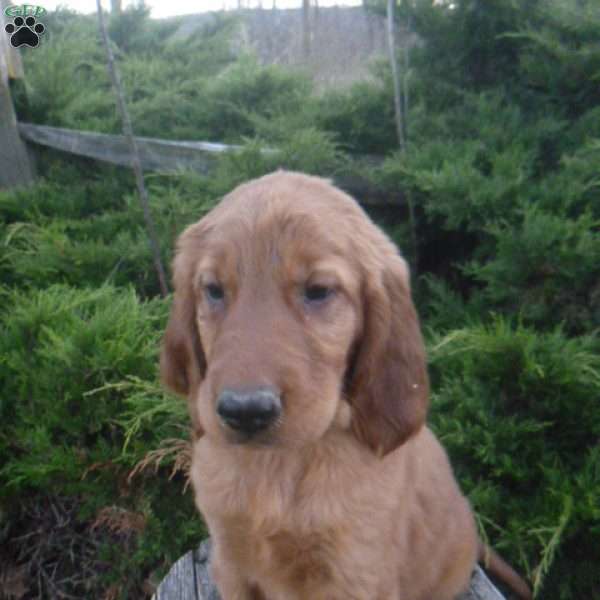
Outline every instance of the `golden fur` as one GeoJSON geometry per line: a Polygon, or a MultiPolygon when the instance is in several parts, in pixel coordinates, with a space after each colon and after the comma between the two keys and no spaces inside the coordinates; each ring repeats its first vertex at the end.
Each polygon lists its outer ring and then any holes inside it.
{"type": "Polygon", "coordinates": [[[168,386],[187,397],[195,436],[191,474],[197,505],[204,516],[214,543],[212,573],[224,600],[450,600],[466,587],[478,553],[478,540],[469,504],[459,491],[443,448],[425,425],[428,391],[425,356],[418,320],[411,298],[407,265],[388,238],[375,226],[354,200],[324,180],[295,173],[278,172],[237,187],[214,210],[180,235],[174,267],[175,298],[161,357],[162,376],[168,386]],[[282,414],[273,427],[248,442],[220,422],[214,406],[220,390],[228,386],[249,387],[271,385],[281,392],[282,414]],[[334,290],[325,302],[308,304],[302,293],[311,284],[334,290]],[[204,290],[213,283],[224,289],[223,301],[209,303],[204,290]]]}

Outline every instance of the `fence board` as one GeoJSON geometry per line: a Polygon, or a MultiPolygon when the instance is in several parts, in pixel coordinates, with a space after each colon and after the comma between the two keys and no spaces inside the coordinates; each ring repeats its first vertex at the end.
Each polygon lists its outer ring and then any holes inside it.
{"type": "MultiPolygon", "coordinates": [[[[131,157],[129,147],[124,136],[88,132],[24,123],[19,123],[20,134],[27,141],[94,159],[123,166],[131,166],[131,157]]],[[[176,142],[152,138],[136,137],[141,157],[142,166],[144,170],[167,172],[186,170],[191,170],[206,173],[213,167],[217,156],[226,151],[235,149],[238,147],[204,142],[176,142]]]]}
{"type": "MultiPolygon", "coordinates": [[[[90,158],[123,166],[131,166],[130,149],[124,136],[80,131],[26,123],[19,123],[19,131],[22,137],[29,142],[90,158]]],[[[136,137],[143,170],[149,171],[168,172],[192,171],[208,174],[215,165],[218,158],[222,153],[241,150],[241,146],[204,142],[163,140],[154,138],[136,137]]],[[[383,191],[376,188],[364,178],[356,174],[347,173],[334,179],[335,183],[367,204],[389,204],[389,199],[383,191]]],[[[365,157],[364,162],[373,166],[380,163],[381,159],[377,157],[365,157]]],[[[395,201],[403,204],[401,197],[395,201]]],[[[275,152],[266,148],[264,152],[275,152]]]]}

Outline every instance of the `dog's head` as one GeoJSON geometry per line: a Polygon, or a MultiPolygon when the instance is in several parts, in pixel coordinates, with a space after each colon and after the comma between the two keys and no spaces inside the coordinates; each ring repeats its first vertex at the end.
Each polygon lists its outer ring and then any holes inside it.
{"type": "Polygon", "coordinates": [[[333,427],[346,425],[373,450],[385,454],[400,445],[423,425],[427,409],[428,386],[424,350],[418,320],[411,298],[407,265],[388,238],[374,225],[355,201],[324,180],[299,174],[279,172],[238,187],[202,220],[188,228],[179,238],[174,266],[175,298],[162,349],[161,366],[163,381],[173,390],[188,397],[192,422],[198,435],[207,435],[222,442],[291,447],[312,443],[333,427]]]}

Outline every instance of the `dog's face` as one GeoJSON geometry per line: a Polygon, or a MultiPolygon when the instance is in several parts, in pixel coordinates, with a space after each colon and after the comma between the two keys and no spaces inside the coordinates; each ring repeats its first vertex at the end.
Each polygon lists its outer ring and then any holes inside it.
{"type": "Polygon", "coordinates": [[[205,356],[207,369],[196,400],[199,422],[208,435],[224,436],[229,441],[281,444],[301,444],[322,436],[331,423],[340,402],[344,372],[352,345],[361,323],[358,281],[341,244],[336,242],[318,219],[301,208],[278,203],[250,215],[229,214],[219,219],[214,229],[205,235],[193,279],[197,330],[205,356]]]}
{"type": "Polygon", "coordinates": [[[410,297],[406,266],[391,244],[368,219],[355,202],[322,180],[295,174],[277,173],[237,188],[210,213],[181,236],[174,266],[175,302],[163,346],[162,365],[163,378],[174,389],[188,396],[192,421],[198,433],[220,442],[290,447],[305,445],[322,437],[335,423],[352,425],[356,435],[372,447],[387,453],[421,426],[425,414],[427,387],[422,344],[410,297]]]}

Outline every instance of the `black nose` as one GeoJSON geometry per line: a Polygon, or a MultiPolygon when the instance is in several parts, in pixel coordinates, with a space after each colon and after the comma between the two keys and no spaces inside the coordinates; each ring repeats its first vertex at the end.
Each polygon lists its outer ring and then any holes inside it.
{"type": "Polygon", "coordinates": [[[220,393],[217,403],[217,412],[225,424],[234,430],[249,434],[254,434],[268,427],[281,414],[281,403],[279,394],[270,388],[261,388],[243,391],[226,389],[220,393]]]}

